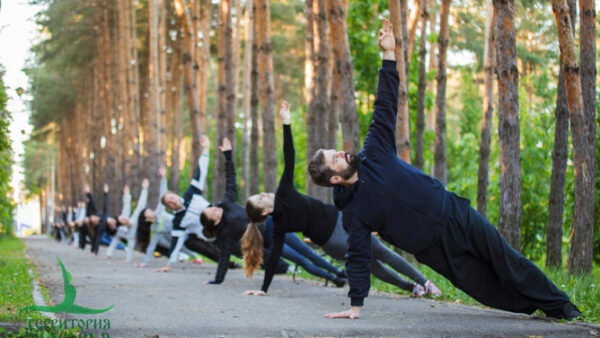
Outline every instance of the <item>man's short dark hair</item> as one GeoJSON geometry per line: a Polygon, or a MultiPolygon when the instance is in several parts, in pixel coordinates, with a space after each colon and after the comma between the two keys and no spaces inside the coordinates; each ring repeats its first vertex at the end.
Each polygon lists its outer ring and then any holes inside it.
{"type": "Polygon", "coordinates": [[[328,167],[325,162],[325,157],[323,149],[319,149],[314,155],[310,161],[308,166],[308,170],[312,179],[314,183],[320,186],[333,187],[334,185],[330,183],[330,179],[335,173],[335,171],[328,167]]]}

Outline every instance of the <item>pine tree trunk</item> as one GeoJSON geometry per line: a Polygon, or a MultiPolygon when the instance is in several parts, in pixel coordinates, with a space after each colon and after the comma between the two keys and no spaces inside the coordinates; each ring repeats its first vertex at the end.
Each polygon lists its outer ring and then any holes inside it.
{"type": "Polygon", "coordinates": [[[487,207],[487,191],[489,180],[489,163],[491,136],[494,106],[494,76],[495,54],[494,17],[494,11],[491,3],[489,2],[487,10],[484,57],[485,62],[484,71],[485,72],[484,85],[483,118],[482,120],[479,153],[478,188],[477,193],[477,209],[485,218],[487,207]]]}
{"type": "Polygon", "coordinates": [[[500,154],[500,206],[498,230],[507,241],[515,250],[520,251],[521,225],[521,200],[520,157],[519,141],[520,137],[518,99],[518,88],[519,76],[517,66],[514,15],[514,0],[494,0],[494,22],[496,37],[496,72],[498,79],[498,107],[499,125],[498,129],[500,154]]]}
{"type": "Polygon", "coordinates": [[[417,111],[416,134],[414,166],[422,170],[424,165],[424,143],[425,121],[425,101],[427,81],[426,76],[426,64],[425,66],[427,50],[426,46],[428,33],[427,32],[427,26],[429,19],[429,13],[426,0],[423,0],[421,4],[421,31],[419,53],[419,72],[417,98],[417,111]]]}
{"type": "Polygon", "coordinates": [[[202,35],[200,55],[198,57],[196,61],[200,60],[200,64],[199,71],[201,80],[198,84],[199,102],[199,116],[201,125],[206,127],[207,103],[207,90],[208,76],[210,68],[210,35],[212,15],[212,4],[211,0],[202,0],[201,5],[201,10],[200,27],[202,35]]]}
{"type": "Polygon", "coordinates": [[[139,172],[141,168],[141,143],[139,131],[141,126],[140,105],[139,66],[138,62],[137,39],[137,25],[135,0],[125,0],[127,3],[127,28],[129,32],[126,43],[129,58],[127,74],[128,80],[128,99],[130,114],[130,123],[127,127],[130,129],[132,140],[132,147],[133,159],[132,168],[133,172],[130,176],[130,182],[139,182],[139,172]]]}
{"type": "Polygon", "coordinates": [[[408,99],[406,69],[406,63],[405,59],[406,51],[402,26],[402,12],[400,2],[406,0],[389,0],[388,5],[390,13],[390,20],[393,26],[394,34],[396,42],[395,54],[399,76],[398,101],[398,110],[396,126],[396,144],[398,156],[407,162],[410,162],[410,137],[409,120],[408,99]]]}
{"type": "MultiPolygon", "coordinates": [[[[438,13],[439,12],[435,7],[437,3],[437,0],[429,0],[429,6],[430,17],[429,22],[430,32],[433,34],[436,30],[436,25],[438,13]]],[[[428,73],[436,70],[437,59],[437,55],[436,51],[437,45],[434,41],[429,41],[429,58],[428,73]]],[[[431,107],[433,108],[428,112],[428,116],[426,125],[428,130],[435,130],[435,107],[431,107]]],[[[428,90],[433,94],[435,94],[435,87],[436,89],[435,81],[428,82],[428,90]]],[[[433,169],[429,171],[433,174],[433,169]]]]}
{"type": "Polygon", "coordinates": [[[416,38],[416,33],[419,21],[423,14],[422,13],[427,4],[425,3],[429,0],[415,0],[414,5],[411,9],[410,15],[408,19],[408,31],[407,54],[407,63],[409,66],[412,59],[412,54],[414,49],[414,45],[416,38]]]}
{"type": "Polygon", "coordinates": [[[172,125],[170,129],[172,134],[171,141],[171,164],[169,172],[169,186],[170,190],[178,194],[179,192],[179,183],[181,170],[180,155],[181,140],[183,135],[182,110],[182,79],[181,54],[182,44],[180,40],[176,40],[174,44],[170,67],[170,80],[167,87],[168,108],[167,110],[170,114],[170,118],[172,125]]]}
{"type": "Polygon", "coordinates": [[[182,61],[184,72],[184,85],[187,98],[188,107],[192,132],[192,156],[190,160],[190,168],[192,173],[195,171],[201,151],[199,143],[199,139],[203,132],[203,125],[201,124],[200,111],[196,87],[194,69],[198,66],[197,61],[193,57],[193,31],[190,16],[186,9],[185,5],[182,0],[174,0],[174,4],[180,30],[184,38],[182,61]]]}
{"type": "MultiPolygon", "coordinates": [[[[555,113],[555,128],[554,143],[552,157],[552,168],[548,210],[547,242],[546,259],[546,266],[550,268],[557,268],[562,266],[562,251],[564,196],[566,170],[568,155],[569,114],[568,109],[564,76],[564,67],[560,65],[557,87],[557,93],[555,113]]],[[[576,7],[576,0],[568,0],[568,4],[570,11],[571,23],[573,31],[575,31],[576,7]]]]}
{"type": "MultiPolygon", "coordinates": [[[[593,233],[593,226],[595,218],[594,202],[595,192],[595,181],[597,166],[596,149],[597,151],[596,136],[597,129],[596,110],[596,83],[597,79],[596,40],[597,36],[596,29],[596,2],[593,0],[580,0],[580,51],[581,77],[581,84],[584,113],[587,129],[588,143],[590,160],[589,161],[589,166],[587,171],[591,180],[587,193],[590,201],[589,210],[586,210],[585,222],[589,222],[589,239],[592,243],[593,233]]],[[[590,254],[593,248],[590,248],[590,254]]]]}
{"type": "Polygon", "coordinates": [[[277,185],[277,164],[275,148],[275,137],[274,114],[275,104],[274,99],[273,76],[272,48],[270,36],[270,6],[268,0],[256,0],[256,10],[257,32],[256,36],[258,47],[258,64],[260,80],[260,98],[262,109],[263,149],[263,174],[264,190],[270,192],[274,192],[277,185]]]}
{"type": "Polygon", "coordinates": [[[593,237],[593,218],[594,198],[593,193],[594,177],[590,175],[592,157],[591,153],[595,150],[591,147],[587,133],[586,119],[583,102],[579,67],[572,29],[570,22],[569,11],[566,0],[553,0],[552,5],[558,33],[561,63],[564,68],[564,73],[568,107],[570,117],[573,148],[573,164],[575,169],[574,196],[575,203],[574,208],[571,242],[567,264],[567,268],[570,273],[590,273],[592,269],[593,237]]]}
{"type": "MultiPolygon", "coordinates": [[[[233,149],[235,149],[235,139],[234,120],[231,116],[235,117],[235,97],[233,89],[233,55],[231,17],[231,7],[234,1],[232,0],[222,0],[219,7],[218,50],[218,112],[215,144],[219,144],[224,137],[228,137],[232,144],[233,149]]],[[[214,160],[212,186],[212,200],[216,201],[220,201],[224,195],[225,181],[225,165],[223,155],[218,151],[214,151],[214,160]]]]}
{"type": "Polygon", "coordinates": [[[253,33],[254,21],[254,14],[253,10],[254,4],[254,0],[247,0],[246,4],[244,21],[245,25],[245,35],[243,63],[243,83],[242,87],[243,95],[242,109],[243,111],[242,134],[241,157],[241,181],[242,201],[245,201],[250,195],[250,167],[250,150],[249,133],[251,89],[252,55],[252,48],[254,37],[253,33]]]}
{"type": "Polygon", "coordinates": [[[313,81],[314,79],[313,71],[315,58],[314,37],[316,26],[313,10],[313,0],[305,0],[305,13],[306,27],[305,50],[305,68],[304,79],[305,77],[304,86],[304,98],[307,105],[312,102],[314,85],[313,81]]]}
{"type": "Polygon", "coordinates": [[[350,54],[348,37],[346,19],[347,21],[347,2],[343,0],[328,0],[329,10],[331,37],[332,44],[335,60],[334,65],[336,73],[339,78],[339,119],[341,123],[343,138],[343,149],[352,153],[356,153],[360,148],[360,143],[359,126],[355,95],[352,60],[350,54]]]}
{"type": "Polygon", "coordinates": [[[161,163],[160,136],[161,105],[160,98],[160,71],[159,40],[160,0],[149,0],[148,4],[149,18],[149,41],[148,50],[149,54],[148,67],[148,107],[145,124],[147,133],[144,135],[145,147],[147,158],[145,167],[146,171],[146,177],[150,180],[149,195],[148,203],[155,206],[158,201],[158,191],[159,187],[158,176],[158,169],[161,163]]]}
{"type": "Polygon", "coordinates": [[[259,132],[259,117],[258,113],[259,97],[259,86],[258,81],[259,77],[258,70],[258,50],[257,31],[258,27],[257,18],[257,0],[253,0],[253,19],[251,23],[252,34],[251,61],[250,90],[251,94],[250,99],[250,118],[251,122],[250,139],[250,153],[249,157],[250,165],[250,188],[249,195],[253,195],[258,193],[260,188],[259,163],[258,153],[260,141],[259,132]]]}
{"type": "Polygon", "coordinates": [[[448,22],[451,0],[442,0],[442,5],[440,11],[440,31],[438,40],[439,52],[437,61],[438,65],[437,73],[436,108],[435,140],[434,157],[434,176],[443,183],[447,184],[447,167],[445,139],[446,129],[445,102],[447,75],[447,52],[449,40],[449,26],[448,22]]]}
{"type": "Polygon", "coordinates": [[[408,7],[407,0],[399,0],[400,4],[400,19],[402,39],[402,46],[404,54],[404,62],[406,78],[406,85],[408,88],[408,80],[409,68],[408,66],[410,61],[408,57],[408,41],[409,39],[407,22],[408,14],[408,7]]]}
{"type": "MultiPolygon", "coordinates": [[[[312,10],[315,30],[313,32],[314,52],[314,56],[312,73],[313,77],[312,100],[308,102],[307,115],[307,159],[312,158],[313,154],[319,149],[328,147],[326,143],[329,141],[328,132],[329,99],[327,94],[329,81],[328,60],[327,8],[325,0],[314,0],[312,10]]],[[[329,189],[318,186],[307,176],[306,183],[307,194],[324,202],[330,202],[331,196],[329,189]]]]}

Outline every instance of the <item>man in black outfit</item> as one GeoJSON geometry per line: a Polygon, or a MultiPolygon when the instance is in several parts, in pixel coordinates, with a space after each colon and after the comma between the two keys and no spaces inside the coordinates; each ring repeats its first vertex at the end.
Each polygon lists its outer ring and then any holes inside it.
{"type": "Polygon", "coordinates": [[[317,151],[309,164],[309,171],[314,182],[319,185],[335,187],[334,196],[336,207],[343,212],[344,227],[349,233],[349,246],[346,270],[349,277],[351,304],[351,310],[325,315],[330,318],[358,318],[363,301],[368,294],[371,257],[370,247],[371,233],[377,231],[384,240],[414,255],[421,262],[431,267],[451,281],[454,285],[485,305],[505,310],[530,314],[539,308],[550,317],[572,319],[582,315],[569,300],[568,296],[554,285],[534,264],[508,245],[498,232],[488,221],[469,205],[469,201],[446,190],[442,183],[406,163],[396,155],[395,132],[399,83],[394,53],[395,43],[391,24],[385,18],[378,37],[383,59],[373,117],[362,150],[356,155],[330,149],[317,151]]]}

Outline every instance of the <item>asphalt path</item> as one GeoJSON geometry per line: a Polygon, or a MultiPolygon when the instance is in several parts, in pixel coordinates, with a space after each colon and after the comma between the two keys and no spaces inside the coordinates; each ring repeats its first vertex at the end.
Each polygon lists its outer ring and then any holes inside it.
{"type": "Polygon", "coordinates": [[[476,336],[493,337],[533,336],[556,337],[577,337],[597,335],[600,330],[597,326],[581,323],[558,323],[543,319],[479,307],[379,293],[370,295],[366,300],[359,320],[322,318],[325,313],[341,311],[348,308],[347,288],[325,287],[323,282],[300,279],[292,280],[291,276],[275,276],[268,296],[243,296],[242,291],[250,289],[259,289],[262,282],[262,272],[248,282],[241,269],[229,270],[224,283],[220,285],[207,285],[203,283],[213,278],[216,268],[215,264],[196,265],[190,262],[178,263],[170,273],[153,272],[151,268],[163,266],[167,261],[163,258],[154,259],[150,268],[136,268],[133,264],[142,261],[142,253],[135,253],[133,262],[129,264],[123,262],[126,253],[117,250],[112,260],[101,259],[107,247],[101,247],[99,256],[90,255],[89,248],[85,251],[45,238],[23,239],[28,249],[27,254],[36,267],[40,283],[48,289],[53,305],[62,302],[64,295],[62,274],[56,258],[60,258],[72,277],[71,283],[78,290],[75,304],[92,308],[103,308],[114,305],[110,311],[98,315],[57,314],[62,319],[109,319],[111,328],[103,331],[114,337],[137,337],[141,336],[178,337],[184,336],[203,337],[280,337],[329,336],[468,337],[476,336]]]}

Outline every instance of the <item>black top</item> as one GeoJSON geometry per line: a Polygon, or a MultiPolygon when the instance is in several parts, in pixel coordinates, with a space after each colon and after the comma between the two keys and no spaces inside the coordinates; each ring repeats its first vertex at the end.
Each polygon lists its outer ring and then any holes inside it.
{"type": "Polygon", "coordinates": [[[358,180],[353,186],[346,188],[339,186],[335,188],[335,204],[343,213],[344,227],[349,233],[346,269],[349,277],[351,305],[360,307],[370,288],[370,265],[372,257],[370,248],[371,232],[377,231],[384,240],[406,251],[414,254],[419,252],[438,239],[448,220],[447,191],[442,183],[417,169],[399,158],[396,153],[395,135],[398,95],[398,75],[395,61],[384,60],[379,73],[379,82],[372,121],[365,139],[363,148],[358,154],[360,161],[358,172],[358,180]]]}
{"type": "Polygon", "coordinates": [[[220,284],[224,279],[228,269],[231,254],[242,257],[241,249],[239,242],[243,235],[250,220],[247,215],[245,209],[237,203],[238,194],[236,182],[236,177],[235,166],[232,157],[232,150],[222,152],[226,159],[225,165],[226,173],[226,189],[224,198],[217,206],[223,209],[223,213],[220,221],[217,226],[217,238],[215,242],[219,249],[219,256],[217,272],[214,281],[209,282],[212,284],[220,284]]]}
{"type": "Polygon", "coordinates": [[[318,245],[324,245],[329,239],[335,227],[337,219],[337,211],[334,206],[326,204],[321,201],[299,193],[293,186],[293,182],[295,159],[295,152],[290,125],[283,125],[284,137],[284,159],[285,167],[275,196],[274,209],[272,214],[274,226],[273,231],[273,247],[272,252],[266,264],[262,290],[266,293],[272,280],[277,263],[281,255],[285,234],[289,232],[301,232],[313,242],[318,245]]]}

